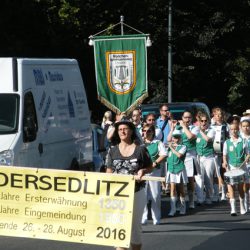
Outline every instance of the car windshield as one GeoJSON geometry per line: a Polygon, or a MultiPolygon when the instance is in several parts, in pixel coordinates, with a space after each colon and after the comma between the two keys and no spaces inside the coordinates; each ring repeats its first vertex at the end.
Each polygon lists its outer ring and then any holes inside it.
{"type": "Polygon", "coordinates": [[[18,125],[18,117],[19,103],[19,99],[18,95],[14,94],[0,94],[0,134],[7,134],[14,133],[17,131],[18,125]]]}

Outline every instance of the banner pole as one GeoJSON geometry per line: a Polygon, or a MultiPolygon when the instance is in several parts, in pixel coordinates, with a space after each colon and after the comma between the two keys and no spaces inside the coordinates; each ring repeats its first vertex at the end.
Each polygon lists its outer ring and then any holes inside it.
{"type": "Polygon", "coordinates": [[[124,20],[124,16],[122,15],[120,16],[121,30],[121,35],[124,35],[123,24],[124,20]]]}

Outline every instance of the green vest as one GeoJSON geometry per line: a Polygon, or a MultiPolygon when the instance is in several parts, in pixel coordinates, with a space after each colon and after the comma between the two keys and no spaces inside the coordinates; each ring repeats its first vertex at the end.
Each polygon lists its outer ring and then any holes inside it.
{"type": "Polygon", "coordinates": [[[245,156],[243,140],[237,143],[236,148],[233,143],[229,138],[226,142],[227,146],[227,150],[228,154],[229,164],[235,167],[239,167],[244,161],[245,160],[245,156]]]}
{"type": "Polygon", "coordinates": [[[214,154],[213,143],[213,141],[211,141],[207,142],[201,135],[202,134],[198,133],[196,141],[196,150],[198,155],[201,156],[209,156],[213,154],[214,154]]]}
{"type": "MultiPolygon", "coordinates": [[[[187,148],[187,151],[195,150],[196,148],[196,139],[194,138],[190,140],[190,138],[189,140],[185,132],[183,132],[182,135],[182,140],[183,146],[184,144],[187,148]]],[[[188,130],[190,130],[189,128],[188,126],[188,130]]]]}
{"type": "MultiPolygon", "coordinates": [[[[180,172],[181,171],[185,168],[184,162],[185,156],[179,158],[170,150],[172,149],[168,149],[168,156],[167,160],[168,166],[168,171],[175,174],[180,172]]],[[[177,145],[176,150],[177,152],[183,146],[181,145],[177,145]]]]}
{"type": "MultiPolygon", "coordinates": [[[[153,163],[154,162],[155,162],[159,156],[159,152],[158,147],[159,141],[158,141],[154,143],[147,144],[147,146],[146,146],[149,153],[150,157],[153,163]]],[[[160,164],[157,164],[156,168],[158,169],[160,168],[160,164]]]]}

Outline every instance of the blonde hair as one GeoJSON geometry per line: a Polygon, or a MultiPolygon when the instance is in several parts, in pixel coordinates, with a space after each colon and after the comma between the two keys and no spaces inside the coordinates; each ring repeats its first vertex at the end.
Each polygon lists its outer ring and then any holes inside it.
{"type": "Polygon", "coordinates": [[[102,121],[104,123],[106,123],[107,120],[112,121],[112,112],[110,111],[106,111],[104,114],[102,121]]]}

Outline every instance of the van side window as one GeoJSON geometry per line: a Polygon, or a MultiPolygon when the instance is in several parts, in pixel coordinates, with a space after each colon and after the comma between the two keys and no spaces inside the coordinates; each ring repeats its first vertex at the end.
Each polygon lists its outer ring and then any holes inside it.
{"type": "Polygon", "coordinates": [[[34,101],[33,96],[31,92],[29,92],[25,94],[24,99],[24,107],[23,126],[23,141],[26,142],[31,142],[35,140],[37,135],[38,127],[37,119],[34,101]]]}

